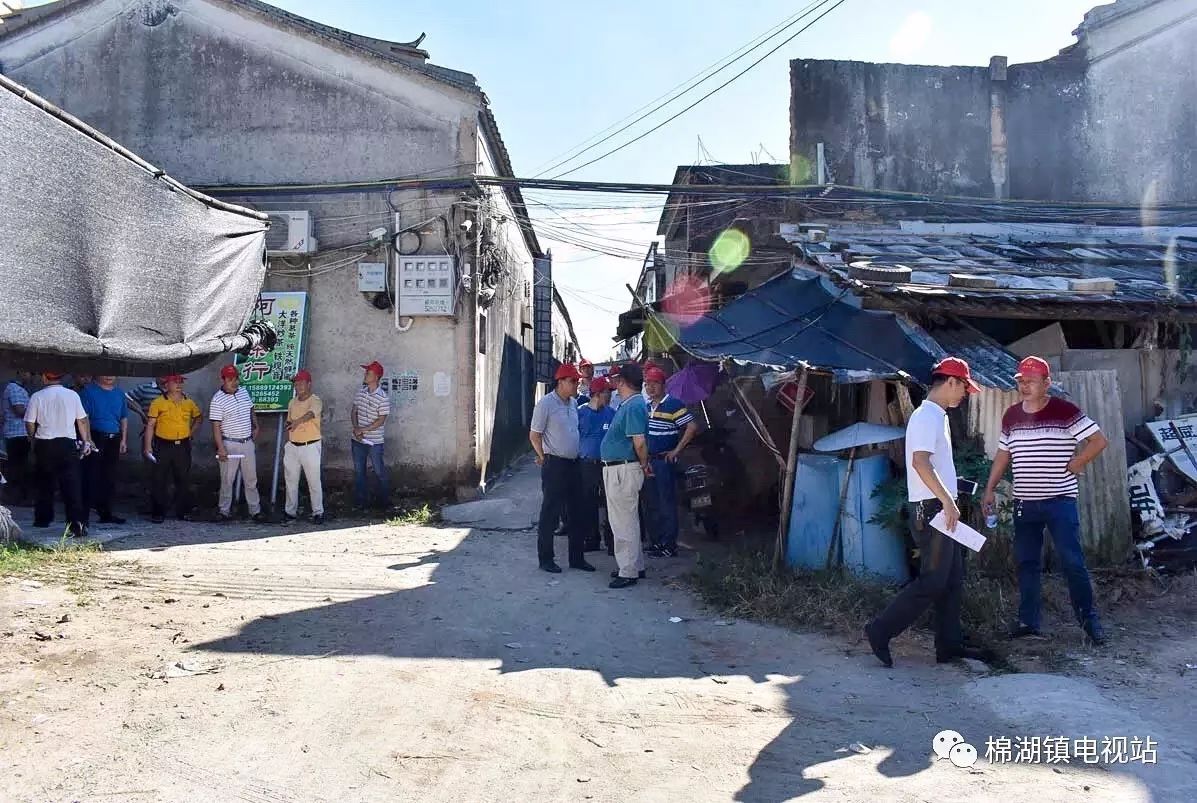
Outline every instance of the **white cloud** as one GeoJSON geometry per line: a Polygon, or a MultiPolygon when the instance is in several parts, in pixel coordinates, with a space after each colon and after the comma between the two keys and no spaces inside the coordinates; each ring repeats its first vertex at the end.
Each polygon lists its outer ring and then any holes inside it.
{"type": "Polygon", "coordinates": [[[889,50],[891,57],[903,61],[908,60],[924,48],[931,36],[934,25],[932,18],[924,11],[915,11],[908,15],[891,39],[889,45],[889,50]]]}

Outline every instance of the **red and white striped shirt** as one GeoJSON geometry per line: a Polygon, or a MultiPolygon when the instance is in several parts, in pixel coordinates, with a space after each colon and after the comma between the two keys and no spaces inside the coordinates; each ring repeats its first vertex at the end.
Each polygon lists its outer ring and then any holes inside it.
{"type": "Polygon", "coordinates": [[[1099,432],[1098,425],[1073,404],[1060,398],[1051,398],[1043,409],[1035,413],[1027,413],[1020,402],[1009,408],[1003,416],[999,448],[1011,454],[1014,479],[1013,489],[1015,498],[1028,501],[1062,497],[1075,497],[1078,492],[1078,478],[1067,470],[1067,465],[1076,453],[1077,443],[1099,432]]]}

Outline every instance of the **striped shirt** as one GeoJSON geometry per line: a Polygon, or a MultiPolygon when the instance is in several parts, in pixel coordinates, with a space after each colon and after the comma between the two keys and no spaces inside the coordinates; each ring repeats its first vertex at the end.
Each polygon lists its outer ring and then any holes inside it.
{"type": "Polygon", "coordinates": [[[667,394],[657,403],[649,401],[648,448],[651,455],[669,452],[676,448],[686,427],[695,420],[682,401],[667,394]]]}
{"type": "Polygon", "coordinates": [[[221,389],[216,392],[211,401],[209,415],[211,421],[221,423],[222,437],[226,439],[243,439],[252,437],[252,414],[254,407],[252,399],[244,387],[239,387],[235,393],[230,394],[221,389]]]}
{"type": "MultiPolygon", "coordinates": [[[[355,395],[353,403],[352,421],[355,428],[367,426],[380,417],[386,417],[389,413],[390,402],[388,393],[380,386],[372,393],[364,383],[355,395]]],[[[376,445],[384,443],[385,420],[377,428],[363,433],[360,442],[369,445],[376,445]]]]}
{"type": "Polygon", "coordinates": [[[1029,501],[1061,497],[1075,497],[1078,492],[1078,478],[1067,470],[1067,465],[1076,454],[1077,443],[1099,432],[1098,425],[1072,403],[1053,397],[1044,408],[1036,413],[1025,412],[1021,403],[1011,406],[1003,416],[999,448],[1011,454],[1014,478],[1014,495],[1016,499],[1029,501]]]}

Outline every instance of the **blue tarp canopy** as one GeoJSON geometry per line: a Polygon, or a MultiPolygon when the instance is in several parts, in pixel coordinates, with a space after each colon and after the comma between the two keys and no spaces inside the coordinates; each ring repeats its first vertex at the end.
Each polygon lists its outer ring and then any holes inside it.
{"type": "Polygon", "coordinates": [[[930,367],[944,352],[924,331],[889,312],[860,309],[846,292],[827,287],[820,278],[796,273],[783,274],[680,329],[678,343],[686,352],[701,359],[716,361],[728,358],[741,362],[788,369],[802,365],[832,374],[837,382],[845,383],[894,378],[910,378],[923,383],[929,381],[930,367]]]}

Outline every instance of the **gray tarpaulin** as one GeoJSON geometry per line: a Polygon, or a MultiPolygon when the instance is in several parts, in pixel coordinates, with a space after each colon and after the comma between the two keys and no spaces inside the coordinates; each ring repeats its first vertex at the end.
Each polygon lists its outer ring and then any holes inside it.
{"type": "Polygon", "coordinates": [[[222,353],[247,346],[246,329],[265,275],[265,216],[211,199],[182,186],[107,138],[0,75],[0,360],[11,365],[122,374],[195,369],[222,353]]]}

